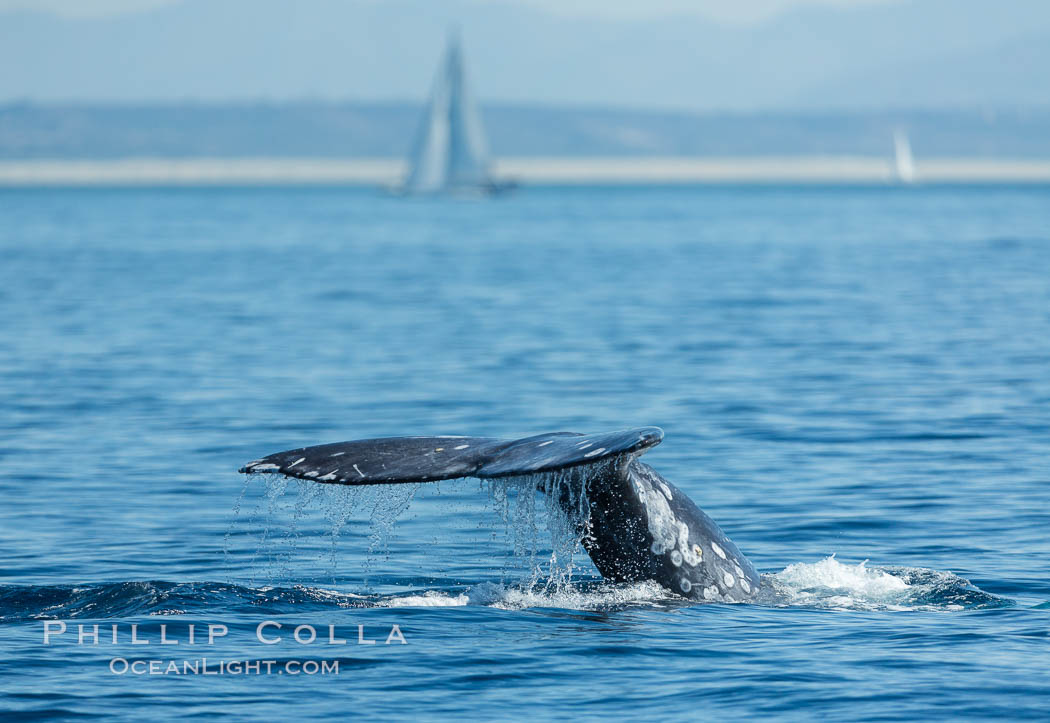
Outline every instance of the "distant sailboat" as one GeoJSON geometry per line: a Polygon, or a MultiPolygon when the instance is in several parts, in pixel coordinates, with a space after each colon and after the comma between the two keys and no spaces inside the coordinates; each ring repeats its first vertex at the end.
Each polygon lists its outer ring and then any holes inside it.
{"type": "Polygon", "coordinates": [[[897,129],[894,133],[895,161],[895,176],[897,181],[904,184],[910,184],[915,182],[915,166],[910,144],[907,134],[903,129],[897,129]]]}
{"type": "Polygon", "coordinates": [[[467,88],[462,54],[458,37],[452,34],[442,65],[439,70],[430,100],[410,161],[410,171],[400,191],[413,194],[444,193],[460,194],[495,193],[509,189],[513,184],[495,180],[491,171],[491,162],[480,116],[467,88]]]}

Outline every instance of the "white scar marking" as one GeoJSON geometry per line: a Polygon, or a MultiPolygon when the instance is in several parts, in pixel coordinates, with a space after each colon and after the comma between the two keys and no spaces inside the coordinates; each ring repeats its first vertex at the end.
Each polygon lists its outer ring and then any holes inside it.
{"type": "Polygon", "coordinates": [[[733,587],[735,580],[732,574],[727,572],[723,572],[723,581],[727,587],[733,587]]]}
{"type": "Polygon", "coordinates": [[[335,471],[333,471],[319,478],[319,480],[323,481],[327,481],[334,480],[336,476],[335,471]]]}
{"type": "Polygon", "coordinates": [[[540,447],[552,444],[554,440],[548,440],[536,445],[540,447]]]}
{"type": "Polygon", "coordinates": [[[683,558],[681,553],[677,550],[671,552],[671,558],[672,564],[679,567],[682,563],[683,558]]]}
{"type": "Polygon", "coordinates": [[[318,471],[314,470],[304,474],[305,477],[317,477],[318,473],[318,471]]]}
{"type": "Polygon", "coordinates": [[[689,580],[682,578],[680,581],[680,586],[683,592],[687,593],[690,592],[692,586],[689,580]]]}
{"type": "Polygon", "coordinates": [[[465,449],[469,447],[469,445],[465,444],[454,447],[455,450],[460,450],[465,449]]]}
{"type": "Polygon", "coordinates": [[[586,453],[583,457],[588,458],[600,454],[605,451],[605,448],[598,448],[586,453]]]}
{"type": "Polygon", "coordinates": [[[359,466],[355,463],[352,465],[355,471],[359,474],[361,478],[365,478],[367,476],[357,467],[359,466]]]}
{"type": "Polygon", "coordinates": [[[632,485],[645,509],[647,528],[654,541],[653,550],[656,555],[677,548],[681,542],[683,560],[694,566],[698,560],[691,555],[686,554],[689,531],[686,525],[680,524],[671,510],[665,497],[652,484],[657,481],[652,475],[644,472],[630,475],[632,485]]]}
{"type": "Polygon", "coordinates": [[[289,464],[289,469],[296,466],[297,465],[304,461],[305,461],[306,458],[299,458],[299,459],[290,465],[289,464]]]}
{"type": "Polygon", "coordinates": [[[585,449],[593,444],[592,442],[586,442],[577,445],[580,450],[585,449]]]}
{"type": "Polygon", "coordinates": [[[703,594],[704,598],[709,600],[714,598],[718,595],[717,589],[713,586],[709,587],[704,587],[703,594]]]}
{"type": "Polygon", "coordinates": [[[278,465],[270,463],[266,463],[264,464],[259,464],[253,465],[253,471],[258,471],[275,470],[279,469],[278,465]]]}
{"type": "Polygon", "coordinates": [[[711,546],[713,550],[717,555],[723,559],[726,559],[726,555],[720,546],[713,542],[712,541],[711,546]]]}
{"type": "Polygon", "coordinates": [[[742,578],[741,577],[740,584],[745,593],[751,593],[751,588],[749,584],[746,579],[742,578]]]}
{"type": "Polygon", "coordinates": [[[345,452],[341,451],[330,455],[331,457],[335,457],[340,456],[345,454],[345,452]]]}

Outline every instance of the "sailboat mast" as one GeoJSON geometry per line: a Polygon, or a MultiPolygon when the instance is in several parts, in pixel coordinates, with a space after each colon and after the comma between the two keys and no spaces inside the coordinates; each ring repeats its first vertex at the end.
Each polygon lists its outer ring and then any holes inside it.
{"type": "Polygon", "coordinates": [[[450,39],[448,62],[450,81],[449,125],[450,133],[450,150],[448,156],[448,181],[451,187],[466,187],[484,185],[490,182],[488,151],[478,111],[470,93],[466,79],[465,66],[458,34],[454,34],[450,39]]]}

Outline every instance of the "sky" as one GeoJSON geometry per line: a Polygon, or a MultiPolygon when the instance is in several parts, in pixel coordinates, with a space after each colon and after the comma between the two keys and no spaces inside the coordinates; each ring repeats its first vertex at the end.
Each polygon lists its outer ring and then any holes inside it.
{"type": "MultiPolygon", "coordinates": [[[[641,18],[675,14],[699,15],[726,22],[741,23],[756,22],[794,8],[809,5],[836,6],[846,8],[869,4],[885,4],[898,0],[649,0],[645,2],[617,0],[487,0],[491,2],[522,2],[553,13],[588,17],[641,18]]],[[[182,0],[0,0],[0,10],[24,9],[43,11],[66,17],[99,17],[133,13],[175,3],[182,0]]]]}
{"type": "Polygon", "coordinates": [[[615,0],[524,0],[530,4],[553,13],[581,16],[633,19],[658,17],[672,15],[694,15],[729,23],[755,23],[805,6],[818,6],[847,9],[874,4],[889,4],[898,0],[661,0],[632,1],[615,0]]]}
{"type": "Polygon", "coordinates": [[[114,102],[125,103],[339,101],[419,101],[427,95],[449,27],[461,28],[470,80],[478,97],[489,103],[617,107],[699,111],[924,108],[1019,108],[1050,105],[1045,79],[1050,73],[1050,2],[1041,0],[439,0],[0,0],[0,69],[0,102],[114,102]]]}

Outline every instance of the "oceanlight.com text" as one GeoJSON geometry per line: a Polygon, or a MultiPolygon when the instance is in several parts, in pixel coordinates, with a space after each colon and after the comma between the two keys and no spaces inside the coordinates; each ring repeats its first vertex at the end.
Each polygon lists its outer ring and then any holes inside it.
{"type": "Polygon", "coordinates": [[[149,660],[138,659],[130,660],[117,656],[109,661],[109,671],[115,675],[150,676],[167,676],[202,675],[206,676],[227,675],[239,676],[260,675],[338,675],[340,660],[334,660],[232,660],[187,659],[149,660]]]}

